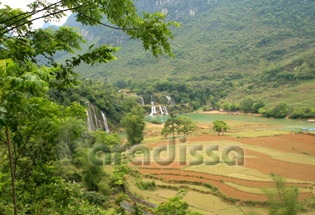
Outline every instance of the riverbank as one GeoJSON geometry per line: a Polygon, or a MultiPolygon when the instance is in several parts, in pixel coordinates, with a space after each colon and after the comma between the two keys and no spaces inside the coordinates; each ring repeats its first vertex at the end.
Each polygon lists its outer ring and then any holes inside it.
{"type": "Polygon", "coordinates": [[[242,115],[257,116],[263,116],[260,114],[249,113],[237,112],[229,112],[214,110],[210,110],[212,111],[198,111],[194,113],[209,114],[217,114],[232,115],[242,115]]]}

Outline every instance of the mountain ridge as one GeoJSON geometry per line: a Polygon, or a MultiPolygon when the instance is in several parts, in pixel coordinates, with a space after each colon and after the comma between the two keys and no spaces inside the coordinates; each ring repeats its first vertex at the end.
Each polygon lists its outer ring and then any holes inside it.
{"type": "MultiPolygon", "coordinates": [[[[242,95],[255,85],[263,91],[264,87],[285,90],[287,84],[293,82],[296,75],[296,70],[300,71],[297,76],[307,75],[297,81],[301,83],[315,78],[314,54],[315,44],[315,1],[306,0],[302,1],[290,0],[286,1],[266,0],[261,1],[255,0],[226,0],[214,1],[206,0],[190,1],[167,0],[161,1],[150,0],[135,2],[139,11],[145,10],[149,12],[164,12],[168,14],[168,19],[179,22],[182,28],[172,28],[175,39],[170,41],[175,58],[164,56],[155,59],[150,53],[143,51],[141,43],[130,39],[120,31],[110,29],[99,26],[95,27],[88,27],[76,24],[74,15],[70,16],[65,25],[79,28],[83,36],[87,39],[87,43],[82,45],[82,53],[92,44],[110,44],[121,47],[116,56],[118,61],[113,61],[103,65],[98,65],[91,67],[84,65],[75,70],[84,78],[89,78],[101,80],[113,83],[131,78],[135,81],[158,80],[181,81],[200,87],[227,81],[226,88],[232,87],[229,91],[243,90],[242,95]],[[261,78],[274,67],[281,68],[274,73],[279,77],[288,76],[288,82],[261,78]],[[300,58],[307,59],[300,65],[290,64],[300,58]],[[257,79],[262,79],[263,83],[257,83],[257,79]],[[287,63],[294,66],[287,69],[287,63]],[[303,63],[308,65],[301,69],[303,63]]],[[[71,54],[60,56],[60,61],[70,58],[71,54]]],[[[247,92],[248,96],[254,92],[247,92]]]]}

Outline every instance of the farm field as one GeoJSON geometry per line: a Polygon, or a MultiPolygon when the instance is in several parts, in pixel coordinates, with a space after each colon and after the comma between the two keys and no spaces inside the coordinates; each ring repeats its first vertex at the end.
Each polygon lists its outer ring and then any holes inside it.
{"type": "MultiPolygon", "coordinates": [[[[310,205],[315,199],[315,137],[309,134],[295,133],[306,126],[311,127],[315,125],[301,120],[274,120],[253,116],[230,116],[213,114],[185,114],[193,119],[197,124],[198,128],[183,144],[176,138],[175,147],[175,157],[173,162],[166,166],[158,164],[153,157],[153,150],[162,145],[169,145],[168,140],[159,135],[163,125],[157,125],[147,122],[145,131],[146,135],[143,145],[150,149],[150,164],[130,165],[142,175],[143,181],[147,182],[154,181],[157,187],[154,191],[143,191],[134,185],[138,179],[132,177],[128,178],[128,183],[132,192],[141,194],[144,199],[154,204],[158,204],[165,201],[171,196],[182,195],[184,201],[188,202],[192,210],[207,214],[242,214],[250,212],[255,212],[259,214],[269,214],[264,204],[267,199],[262,188],[274,189],[274,184],[271,178],[270,173],[277,174],[285,178],[287,186],[297,186],[300,192],[299,199],[305,205],[310,205]],[[244,165],[229,166],[222,161],[222,153],[225,147],[230,145],[239,146],[244,152],[244,165]],[[203,163],[196,166],[191,163],[197,158],[190,153],[190,149],[197,146],[203,149],[197,152],[206,160],[211,160],[206,151],[207,146],[217,146],[219,150],[215,151],[221,161],[215,165],[207,165],[203,163]],[[219,136],[212,131],[212,122],[217,116],[225,119],[231,130],[223,136],[219,136]],[[186,156],[186,164],[180,163],[182,154],[180,152],[185,146],[186,156]],[[233,117],[233,120],[227,120],[233,117]]],[[[170,155],[165,151],[160,154],[161,159],[165,159],[170,155]]],[[[314,209],[309,209],[304,214],[314,214],[314,209]]],[[[141,159],[144,155],[136,154],[136,159],[141,159]]],[[[237,155],[231,152],[230,158],[237,155]]]]}

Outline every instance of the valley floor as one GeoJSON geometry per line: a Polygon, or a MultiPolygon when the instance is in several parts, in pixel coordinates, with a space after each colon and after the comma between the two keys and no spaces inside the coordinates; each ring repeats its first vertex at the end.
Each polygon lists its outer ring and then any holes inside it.
{"type": "MultiPolygon", "coordinates": [[[[261,214],[268,214],[268,210],[262,204],[268,199],[261,188],[274,189],[274,184],[271,179],[270,173],[278,174],[286,179],[288,186],[294,185],[299,188],[299,199],[305,205],[309,205],[315,202],[315,136],[308,134],[297,134],[285,131],[282,135],[278,126],[279,132],[276,136],[271,132],[268,137],[268,125],[262,125],[260,129],[267,128],[266,132],[259,132],[253,137],[244,138],[236,136],[237,131],[251,133],[256,132],[249,129],[246,122],[232,122],[232,133],[228,133],[227,136],[218,136],[210,130],[212,124],[198,123],[198,130],[182,144],[177,140],[175,144],[175,161],[166,166],[161,166],[153,159],[153,151],[160,146],[169,144],[167,139],[163,139],[159,134],[161,126],[147,123],[146,132],[147,136],[143,144],[150,149],[150,165],[129,165],[142,174],[144,182],[154,181],[158,188],[153,191],[140,190],[135,184],[138,179],[130,176],[128,182],[131,192],[154,204],[164,202],[169,198],[178,195],[182,195],[184,201],[188,202],[192,210],[211,215],[218,214],[243,214],[251,211],[261,214]],[[244,152],[244,165],[229,166],[221,160],[224,148],[232,145],[240,147],[244,152]],[[198,145],[204,149],[197,152],[206,160],[212,160],[205,151],[208,146],[218,146],[218,151],[214,151],[219,157],[221,162],[215,165],[207,165],[203,163],[199,165],[190,165],[197,158],[190,153],[190,149],[198,145]],[[180,151],[184,144],[186,148],[186,165],[180,165],[181,156],[180,151]],[[218,190],[213,189],[214,185],[218,190]]],[[[160,157],[164,159],[169,156],[167,152],[162,152],[160,157]]],[[[314,214],[313,210],[303,214],[314,214]]],[[[142,158],[141,154],[137,158],[142,158]]]]}

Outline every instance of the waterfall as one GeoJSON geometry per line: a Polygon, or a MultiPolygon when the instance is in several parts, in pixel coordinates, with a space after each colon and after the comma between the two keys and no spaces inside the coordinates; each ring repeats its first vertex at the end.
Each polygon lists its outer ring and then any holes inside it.
{"type": "Polygon", "coordinates": [[[86,111],[88,117],[87,118],[88,127],[88,131],[92,131],[96,130],[94,124],[95,126],[94,121],[93,110],[89,101],[85,101],[87,104],[89,109],[90,110],[86,111]]]}
{"type": "Polygon", "coordinates": [[[165,115],[168,115],[167,107],[165,106],[163,106],[164,111],[165,115]]]}
{"type": "Polygon", "coordinates": [[[153,106],[152,105],[151,110],[150,116],[156,115],[157,113],[156,108],[157,107],[153,106]]]}
{"type": "Polygon", "coordinates": [[[170,96],[166,96],[166,97],[168,101],[168,105],[175,105],[175,103],[170,96]]]}
{"type": "Polygon", "coordinates": [[[144,101],[143,97],[139,97],[141,102],[141,105],[144,105],[144,101]]]}
{"type": "Polygon", "coordinates": [[[102,116],[104,124],[104,128],[107,133],[111,132],[110,131],[108,125],[107,120],[104,113],[101,111],[102,116]]]}
{"type": "Polygon", "coordinates": [[[151,95],[151,105],[154,106],[153,95],[151,95]]]}
{"type": "Polygon", "coordinates": [[[136,94],[135,96],[137,99],[137,103],[140,105],[144,105],[144,101],[143,97],[139,96],[136,94]]]}
{"type": "Polygon", "coordinates": [[[152,107],[151,105],[151,111],[150,116],[156,115],[157,114],[156,109],[155,105],[154,107],[153,95],[151,95],[151,103],[152,107]]]}
{"type": "Polygon", "coordinates": [[[96,131],[99,127],[98,119],[96,114],[96,110],[94,106],[92,104],[91,106],[93,110],[93,114],[95,119],[95,129],[96,131]]]}
{"type": "Polygon", "coordinates": [[[99,129],[105,130],[108,134],[110,132],[107,121],[105,114],[101,111],[98,111],[97,108],[92,105],[88,100],[84,100],[88,107],[88,110],[86,110],[87,117],[88,131],[95,131],[99,129]],[[102,117],[103,118],[99,118],[100,114],[102,117]]]}
{"type": "Polygon", "coordinates": [[[161,106],[159,104],[159,107],[161,115],[163,115],[164,114],[161,106]]]}
{"type": "Polygon", "coordinates": [[[92,131],[93,130],[91,122],[90,117],[89,111],[86,110],[87,118],[88,127],[88,131],[92,131]]]}

